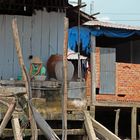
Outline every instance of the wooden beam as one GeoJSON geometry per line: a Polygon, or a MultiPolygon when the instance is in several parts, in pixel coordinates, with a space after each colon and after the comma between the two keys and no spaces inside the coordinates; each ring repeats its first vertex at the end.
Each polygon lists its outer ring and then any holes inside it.
{"type": "Polygon", "coordinates": [[[118,131],[119,127],[118,126],[120,114],[120,109],[116,109],[118,110],[114,110],[116,111],[115,122],[115,135],[118,136],[118,131]]]}
{"type": "Polygon", "coordinates": [[[86,128],[86,130],[89,140],[96,140],[96,137],[94,129],[92,125],[92,123],[89,112],[85,111],[84,110],[85,119],[84,123],[86,128]]]}
{"type": "Polygon", "coordinates": [[[91,36],[91,53],[90,58],[91,72],[91,104],[94,104],[96,101],[96,37],[95,36],[91,36]]]}
{"type": "Polygon", "coordinates": [[[22,133],[20,127],[18,116],[18,115],[13,114],[13,117],[11,121],[12,123],[12,125],[14,137],[15,140],[23,140],[22,133]]]}
{"type": "Polygon", "coordinates": [[[6,86],[2,86],[1,88],[0,86],[0,96],[5,96],[3,97],[8,96],[14,96],[18,94],[22,94],[21,95],[26,93],[26,88],[24,87],[11,87],[13,86],[9,87],[11,86],[4,87],[6,86]]]}
{"type": "Polygon", "coordinates": [[[136,140],[137,138],[137,108],[135,107],[133,107],[131,113],[131,140],[136,140]]]}
{"type": "Polygon", "coordinates": [[[94,106],[101,107],[117,107],[128,108],[135,107],[140,108],[140,103],[132,102],[129,103],[129,102],[124,103],[126,102],[121,102],[113,101],[115,102],[111,101],[112,102],[108,101],[95,101],[97,102],[93,104],[94,106]]]}
{"type": "Polygon", "coordinates": [[[105,127],[94,119],[94,118],[90,116],[91,118],[94,129],[100,134],[107,139],[112,140],[122,140],[118,137],[105,127]]]}
{"type": "MultiPolygon", "coordinates": [[[[86,135],[86,133],[84,129],[68,129],[67,132],[68,135],[82,136],[86,135]]],[[[3,134],[3,136],[4,138],[13,137],[13,130],[11,129],[6,129],[8,128],[4,129],[3,134]]],[[[33,135],[31,133],[31,129],[25,129],[21,132],[23,133],[25,137],[33,135]]],[[[53,129],[54,132],[58,135],[62,135],[62,129],[53,129]]],[[[38,131],[38,135],[43,135],[43,134],[39,128],[38,131]]]]}
{"type": "Polygon", "coordinates": [[[63,85],[63,95],[62,99],[63,97],[62,102],[62,111],[63,115],[62,113],[63,117],[62,122],[63,131],[62,140],[67,140],[67,100],[68,96],[67,93],[68,95],[67,86],[67,51],[68,47],[67,49],[68,41],[68,25],[69,27],[68,23],[68,19],[66,18],[64,18],[64,37],[63,52],[63,72],[64,76],[63,85]]]}

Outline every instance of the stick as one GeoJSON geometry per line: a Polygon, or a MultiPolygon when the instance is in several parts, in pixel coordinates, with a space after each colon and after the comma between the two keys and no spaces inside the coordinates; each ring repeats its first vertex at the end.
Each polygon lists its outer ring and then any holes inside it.
{"type": "Polygon", "coordinates": [[[68,35],[68,19],[66,18],[64,18],[64,39],[63,54],[63,72],[64,76],[63,87],[63,93],[62,108],[63,108],[62,113],[63,114],[62,125],[63,131],[62,136],[62,140],[67,140],[67,95],[68,97],[67,92],[67,51],[68,35]]]}
{"type": "MultiPolygon", "coordinates": [[[[20,67],[21,67],[23,79],[25,82],[25,87],[26,85],[28,99],[31,100],[31,91],[30,80],[26,70],[26,68],[24,64],[22,53],[21,47],[20,44],[19,36],[18,31],[17,23],[16,19],[13,19],[12,23],[13,33],[14,38],[15,42],[15,46],[17,53],[18,58],[20,67]]],[[[30,107],[29,108],[29,115],[31,127],[32,133],[32,138],[30,139],[35,140],[37,140],[37,134],[38,136],[37,132],[37,129],[36,124],[34,120],[31,112],[30,107]]]]}

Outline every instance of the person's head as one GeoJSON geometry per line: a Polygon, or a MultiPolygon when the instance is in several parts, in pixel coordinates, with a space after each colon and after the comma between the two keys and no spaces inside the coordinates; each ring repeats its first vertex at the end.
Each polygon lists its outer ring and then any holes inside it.
{"type": "Polygon", "coordinates": [[[31,64],[34,64],[34,66],[37,66],[42,64],[42,62],[39,57],[35,56],[34,56],[31,61],[31,64]]]}

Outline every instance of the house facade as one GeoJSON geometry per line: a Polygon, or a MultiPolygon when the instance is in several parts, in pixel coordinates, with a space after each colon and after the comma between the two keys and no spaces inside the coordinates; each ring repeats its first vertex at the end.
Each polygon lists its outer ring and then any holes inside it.
{"type": "Polygon", "coordinates": [[[16,17],[19,30],[20,40],[23,53],[23,55],[27,68],[29,68],[30,59],[30,56],[36,56],[40,57],[44,64],[45,66],[49,57],[53,54],[63,54],[63,40],[64,36],[63,32],[64,24],[64,18],[66,14],[62,12],[53,12],[53,11],[49,13],[48,12],[44,10],[45,11],[36,11],[36,13],[32,16],[28,16],[8,15],[0,15],[1,28],[0,39],[0,47],[1,49],[0,54],[1,58],[0,61],[0,65],[1,69],[0,70],[0,74],[1,80],[7,80],[11,78],[17,79],[17,77],[21,75],[16,54],[16,50],[15,50],[11,24],[14,17],[15,19],[16,17]]]}
{"type": "MultiPolygon", "coordinates": [[[[84,29],[82,26],[81,33],[81,39],[83,44],[82,49],[86,51],[89,50],[89,45],[88,43],[93,40],[88,40],[90,38],[90,34],[96,38],[95,41],[96,46],[95,49],[95,64],[94,69],[96,66],[96,90],[97,98],[100,97],[105,99],[107,94],[108,96],[115,95],[119,97],[123,97],[123,99],[137,100],[139,99],[140,89],[139,85],[140,83],[139,74],[140,58],[139,53],[140,55],[140,50],[139,46],[140,40],[139,34],[140,28],[138,27],[129,26],[117,24],[109,23],[98,21],[90,21],[84,24],[84,29]],[[87,38],[88,41],[86,42],[84,38],[87,38]],[[100,95],[106,95],[101,97],[100,95]]],[[[71,47],[73,47],[74,43],[70,43],[71,47]]],[[[70,33],[70,37],[74,35],[70,33]]],[[[110,100],[114,98],[111,96],[110,100]]]]}

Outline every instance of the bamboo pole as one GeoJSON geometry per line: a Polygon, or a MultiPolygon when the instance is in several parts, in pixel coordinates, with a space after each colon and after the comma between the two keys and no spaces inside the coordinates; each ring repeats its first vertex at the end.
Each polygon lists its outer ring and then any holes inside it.
{"type": "MultiPolygon", "coordinates": [[[[12,24],[13,34],[15,42],[15,47],[16,49],[19,62],[19,64],[21,68],[23,79],[25,82],[25,84],[27,91],[28,100],[31,100],[32,96],[31,91],[30,80],[28,74],[26,70],[26,68],[24,64],[22,53],[20,42],[18,31],[17,23],[16,19],[13,19],[12,24]]],[[[31,112],[30,107],[28,104],[29,108],[29,115],[31,127],[32,132],[32,136],[31,140],[37,140],[37,135],[38,135],[37,131],[37,127],[34,119],[31,112]]]]}
{"type": "Polygon", "coordinates": [[[0,137],[1,137],[4,130],[8,122],[12,116],[12,112],[13,113],[15,109],[16,103],[14,100],[13,102],[9,107],[4,117],[0,126],[0,137]]]}
{"type": "Polygon", "coordinates": [[[63,85],[63,94],[62,105],[63,111],[62,109],[63,116],[62,123],[63,131],[62,136],[62,140],[67,140],[67,95],[68,97],[67,92],[67,51],[68,35],[68,19],[66,18],[64,18],[64,39],[63,54],[63,72],[64,76],[63,85]]]}

